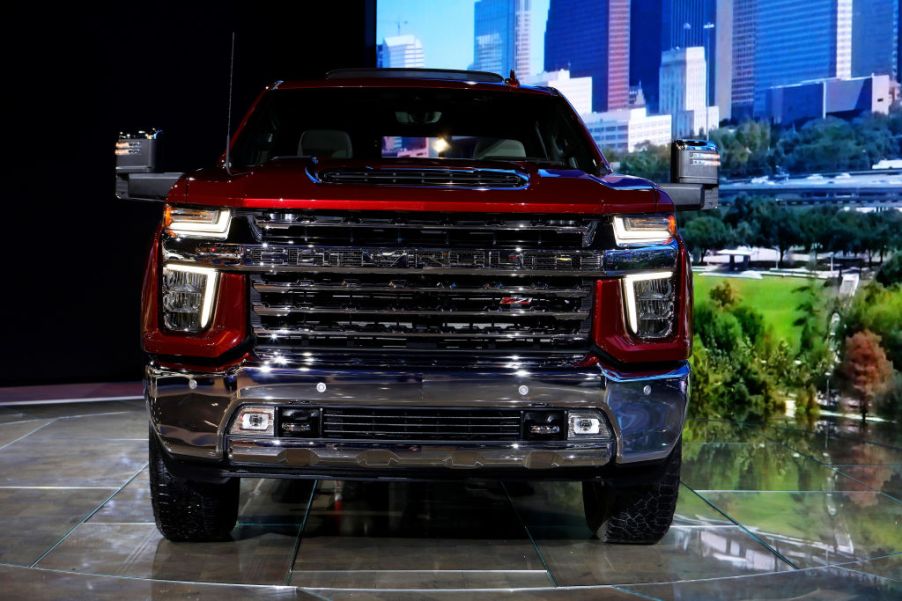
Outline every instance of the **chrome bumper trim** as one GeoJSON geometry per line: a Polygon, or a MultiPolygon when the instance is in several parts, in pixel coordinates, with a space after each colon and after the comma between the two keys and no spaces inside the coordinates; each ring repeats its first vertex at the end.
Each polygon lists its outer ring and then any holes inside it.
{"type": "Polygon", "coordinates": [[[294,468],[314,468],[347,467],[384,469],[433,468],[462,469],[501,468],[547,469],[581,467],[600,467],[607,464],[612,456],[612,441],[597,441],[590,444],[581,443],[535,444],[514,443],[498,444],[446,444],[386,444],[356,443],[348,441],[313,441],[293,440],[285,442],[254,438],[228,437],[228,458],[231,462],[243,465],[259,465],[294,468]]]}
{"type": "Polygon", "coordinates": [[[683,362],[675,369],[651,373],[631,374],[602,367],[538,370],[472,370],[468,371],[289,368],[247,365],[223,374],[180,372],[149,366],[146,371],[147,401],[152,424],[167,450],[175,456],[215,461],[229,458],[234,464],[256,463],[307,466],[313,461],[336,465],[386,467],[394,465],[425,467],[551,466],[602,465],[613,459],[620,464],[665,459],[677,442],[685,419],[689,388],[689,365],[683,362]],[[526,409],[530,408],[599,409],[605,413],[614,430],[616,442],[612,450],[610,440],[591,443],[561,443],[565,448],[549,448],[546,443],[519,443],[519,449],[506,442],[493,448],[482,443],[457,443],[398,445],[389,451],[389,443],[378,445],[317,440],[284,442],[225,436],[229,421],[239,406],[247,403],[301,406],[450,407],[526,409]]]}

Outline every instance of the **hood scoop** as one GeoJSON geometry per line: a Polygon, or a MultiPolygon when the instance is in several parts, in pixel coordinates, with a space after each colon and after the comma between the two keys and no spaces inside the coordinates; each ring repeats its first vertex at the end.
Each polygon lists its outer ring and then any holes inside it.
{"type": "Polygon", "coordinates": [[[327,184],[409,187],[476,189],[523,189],[528,185],[529,179],[527,175],[513,169],[475,168],[407,167],[330,167],[317,170],[310,175],[316,183],[327,184]]]}

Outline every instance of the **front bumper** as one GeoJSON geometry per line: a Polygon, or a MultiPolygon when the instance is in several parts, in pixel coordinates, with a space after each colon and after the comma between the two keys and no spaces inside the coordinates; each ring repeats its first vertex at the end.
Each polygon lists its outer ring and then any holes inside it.
{"type": "Polygon", "coordinates": [[[225,373],[198,373],[174,371],[151,365],[146,370],[146,394],[152,426],[168,453],[177,460],[214,464],[231,473],[318,474],[351,470],[380,477],[403,471],[446,470],[506,471],[512,468],[538,473],[573,468],[598,468],[611,464],[631,464],[666,459],[679,439],[686,413],[689,387],[689,367],[685,362],[671,369],[629,374],[598,366],[550,370],[403,371],[348,369],[282,368],[266,366],[244,366],[225,373]],[[260,405],[311,407],[363,406],[377,408],[598,409],[606,415],[614,433],[614,439],[587,441],[521,442],[446,442],[400,443],[327,439],[265,438],[229,435],[227,429],[239,406],[250,404],[260,405]]]}

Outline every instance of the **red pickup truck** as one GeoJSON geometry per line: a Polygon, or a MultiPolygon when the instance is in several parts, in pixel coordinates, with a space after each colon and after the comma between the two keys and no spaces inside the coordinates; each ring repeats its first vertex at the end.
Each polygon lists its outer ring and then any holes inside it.
{"type": "Polygon", "coordinates": [[[656,543],[669,529],[678,493],[682,429],[688,403],[692,292],[688,254],[675,228],[674,209],[716,206],[718,155],[706,142],[676,142],[671,185],[614,174],[570,104],[553,88],[528,87],[488,73],[418,70],[341,70],[316,81],[279,82],[265,89],[240,125],[219,165],[172,177],[139,169],[148,137],[119,140],[117,177],[121,197],[165,196],[164,217],[147,260],[142,316],[150,429],[151,491],[157,526],[170,541],[223,539],[236,523],[240,477],[368,479],[519,478],[582,481],[587,522],[603,541],[630,543],[656,543]]]}

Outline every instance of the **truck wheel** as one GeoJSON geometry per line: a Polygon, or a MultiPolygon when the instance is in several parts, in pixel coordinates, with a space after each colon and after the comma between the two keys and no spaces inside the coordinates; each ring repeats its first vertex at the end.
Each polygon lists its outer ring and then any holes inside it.
{"type": "Polygon", "coordinates": [[[177,542],[201,542],[227,539],[237,520],[240,479],[234,478],[222,484],[197,482],[178,477],[171,473],[164,462],[163,451],[155,433],[151,427],[149,439],[149,464],[152,505],[157,527],[166,539],[177,542]]]}
{"type": "Polygon", "coordinates": [[[583,497],[585,514],[588,526],[602,541],[610,543],[655,544],[667,533],[672,522],[678,496],[681,459],[681,441],[676,445],[668,460],[662,475],[656,482],[615,490],[609,489],[599,482],[591,481],[583,482],[583,497]]]}

